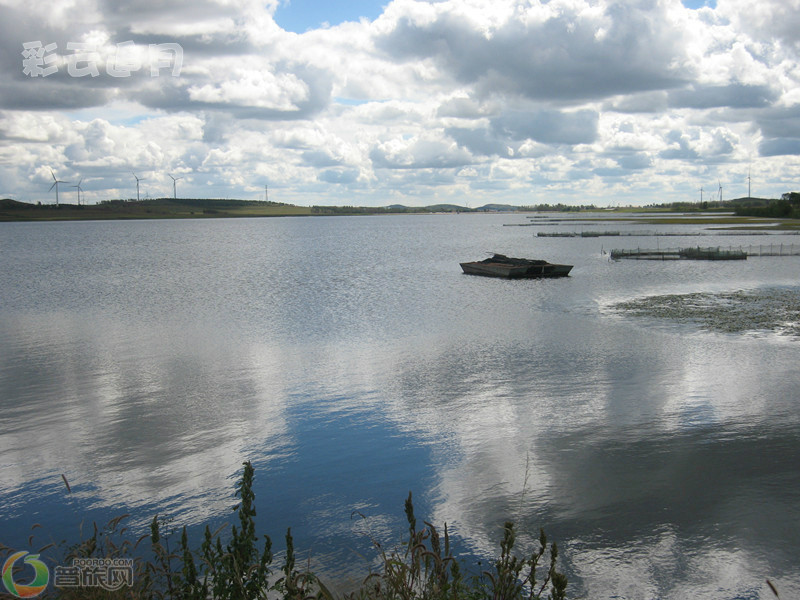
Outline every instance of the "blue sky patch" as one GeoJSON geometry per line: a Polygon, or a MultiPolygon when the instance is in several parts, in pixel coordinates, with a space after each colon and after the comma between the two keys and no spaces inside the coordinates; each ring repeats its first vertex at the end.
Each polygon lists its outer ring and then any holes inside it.
{"type": "Polygon", "coordinates": [[[698,9],[707,6],[713,9],[716,8],[716,0],[682,0],[682,4],[687,8],[694,9],[698,9]]]}
{"type": "Polygon", "coordinates": [[[346,2],[335,2],[319,0],[284,0],[275,12],[274,16],[275,22],[285,30],[300,33],[322,27],[325,22],[332,26],[351,21],[357,22],[363,17],[374,21],[383,11],[383,6],[387,3],[379,0],[350,0],[346,2]]]}

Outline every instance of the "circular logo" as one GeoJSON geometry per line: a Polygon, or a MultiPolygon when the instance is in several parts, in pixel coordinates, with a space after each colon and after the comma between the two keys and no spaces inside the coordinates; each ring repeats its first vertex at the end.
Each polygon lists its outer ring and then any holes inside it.
{"type": "Polygon", "coordinates": [[[49,570],[45,563],[39,560],[39,554],[30,554],[27,552],[21,551],[15,553],[8,557],[3,566],[2,571],[2,580],[9,593],[19,598],[32,598],[42,593],[48,585],[49,579],[49,570]],[[20,584],[15,582],[13,576],[13,566],[21,557],[25,557],[23,563],[32,566],[36,574],[34,578],[29,584],[20,584]]]}

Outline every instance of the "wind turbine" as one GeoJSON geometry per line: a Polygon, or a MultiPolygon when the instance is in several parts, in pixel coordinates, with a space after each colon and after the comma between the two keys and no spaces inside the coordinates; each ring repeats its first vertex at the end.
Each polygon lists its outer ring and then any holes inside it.
{"type": "Polygon", "coordinates": [[[55,188],[56,194],[56,206],[59,206],[58,189],[58,184],[61,183],[69,183],[66,181],[58,180],[51,169],[51,174],[53,178],[54,182],[48,191],[50,191],[54,188],[55,188]]]}
{"type": "Polygon", "coordinates": [[[137,197],[137,201],[139,201],[139,182],[145,179],[141,178],[139,178],[134,172],[133,174],[136,180],[137,197]]]}
{"type": "Polygon", "coordinates": [[[265,202],[268,202],[268,184],[265,184],[265,202]]]}
{"type": "Polygon", "coordinates": [[[721,182],[722,181],[718,180],[719,186],[718,192],[719,196],[718,195],[719,201],[720,202],[722,202],[722,187],[721,182]]]}
{"type": "Polygon", "coordinates": [[[702,205],[703,199],[703,191],[704,191],[702,186],[701,185],[700,192],[700,201],[702,205]]]}
{"type": "Polygon", "coordinates": [[[176,192],[176,181],[183,178],[184,177],[180,177],[176,178],[170,174],[168,174],[171,178],[173,181],[173,189],[174,199],[178,198],[177,197],[176,192]]]}
{"type": "Polygon", "coordinates": [[[77,188],[78,204],[79,207],[80,205],[80,197],[82,190],[81,186],[82,178],[81,178],[78,183],[78,184],[71,186],[77,188]]]}
{"type": "Polygon", "coordinates": [[[748,199],[752,198],[751,197],[751,185],[750,166],[748,169],[748,174],[747,178],[748,182],[748,199]]]}

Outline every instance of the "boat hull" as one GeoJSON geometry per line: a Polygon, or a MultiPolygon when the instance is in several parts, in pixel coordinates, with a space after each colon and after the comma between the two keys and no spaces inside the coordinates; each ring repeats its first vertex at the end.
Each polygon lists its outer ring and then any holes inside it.
{"type": "Polygon", "coordinates": [[[465,274],[512,279],[525,278],[551,278],[568,276],[573,265],[552,264],[541,260],[510,258],[500,255],[496,255],[487,260],[459,263],[465,274]]]}

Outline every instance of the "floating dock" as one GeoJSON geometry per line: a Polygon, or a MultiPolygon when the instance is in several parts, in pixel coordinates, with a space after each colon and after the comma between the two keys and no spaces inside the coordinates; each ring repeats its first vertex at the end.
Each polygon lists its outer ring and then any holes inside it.
{"type": "Polygon", "coordinates": [[[696,260],[747,260],[747,253],[739,249],[724,250],[717,247],[692,247],[679,249],[615,249],[610,252],[611,259],[665,260],[681,260],[685,259],[696,260]]]}
{"type": "Polygon", "coordinates": [[[622,234],[618,231],[585,231],[581,232],[538,232],[536,237],[600,237],[604,236],[617,237],[622,234]]]}
{"type": "Polygon", "coordinates": [[[800,245],[780,243],[781,244],[769,244],[751,245],[746,247],[739,247],[739,249],[744,251],[750,256],[796,256],[800,255],[800,245]]]}
{"type": "Polygon", "coordinates": [[[745,260],[749,256],[753,257],[772,256],[800,256],[800,244],[775,244],[753,245],[735,247],[731,246],[726,249],[718,247],[701,247],[654,249],[620,249],[611,250],[610,255],[611,259],[668,260],[692,259],[697,260],[745,260]]]}

